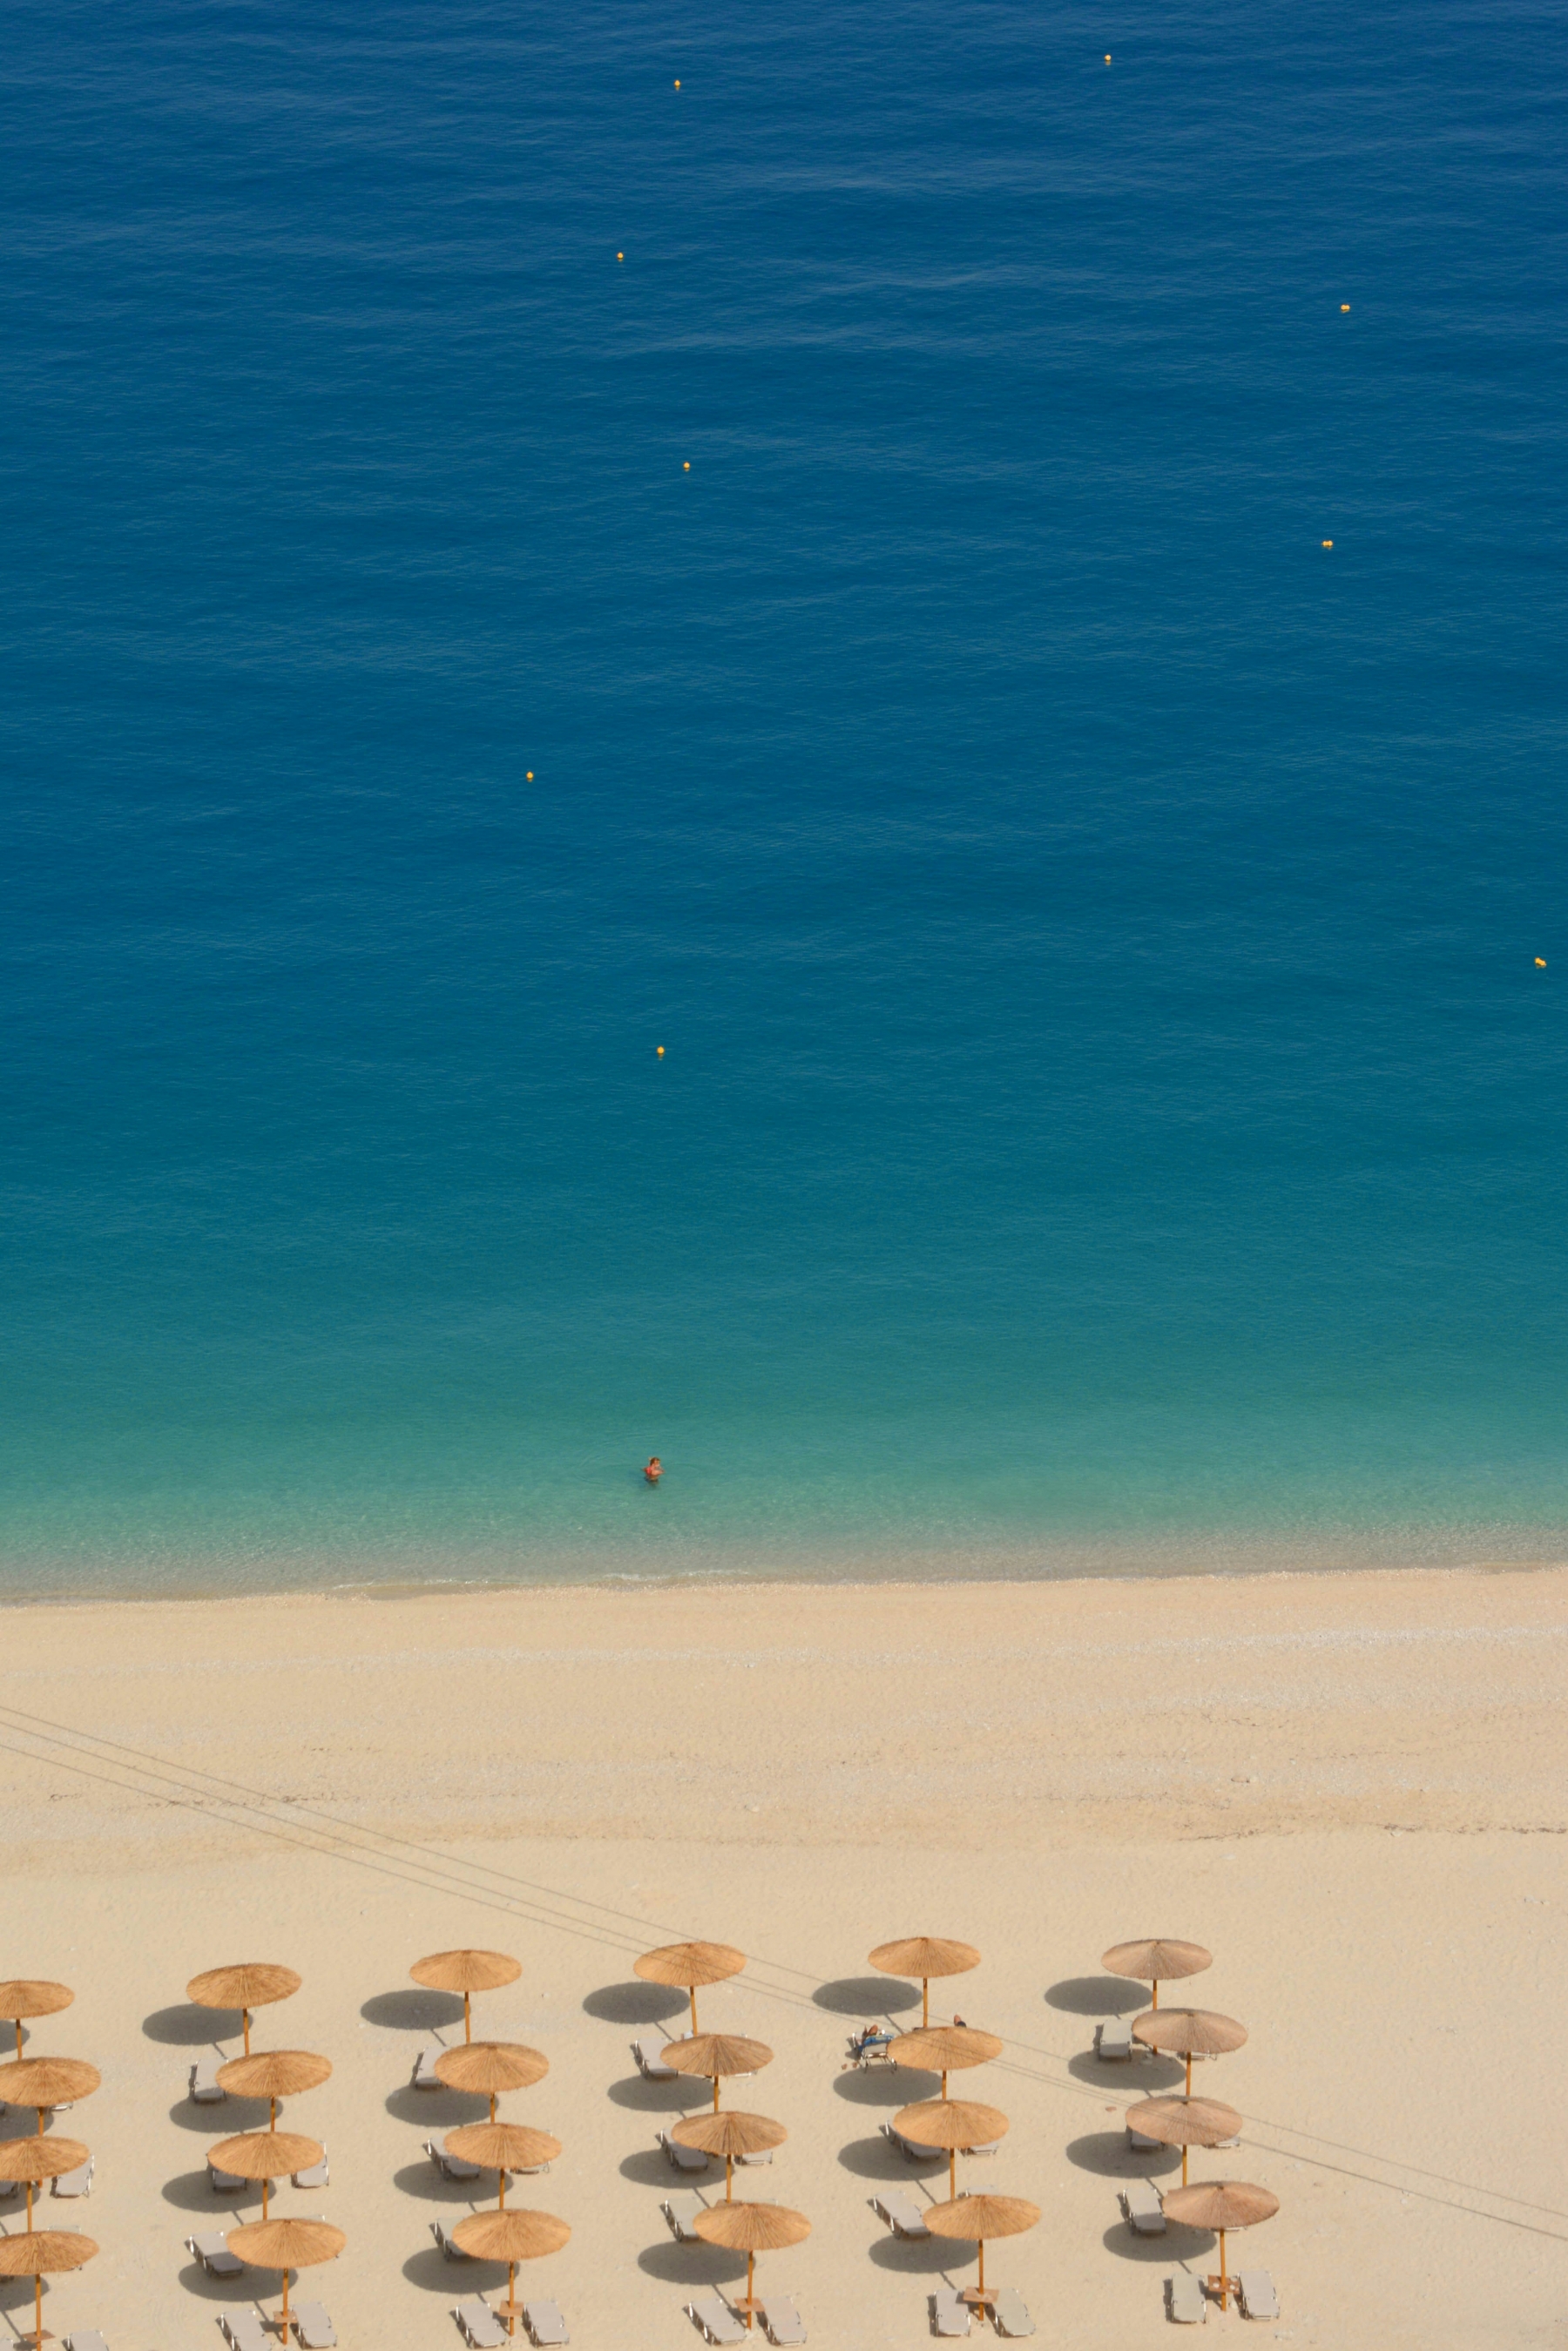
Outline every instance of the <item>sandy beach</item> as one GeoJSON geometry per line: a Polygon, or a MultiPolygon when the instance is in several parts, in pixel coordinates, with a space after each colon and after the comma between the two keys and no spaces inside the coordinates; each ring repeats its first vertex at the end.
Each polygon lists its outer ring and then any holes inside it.
{"type": "MultiPolygon", "coordinates": [[[[91,2201],[44,2209],[97,2239],[99,2258],[46,2295],[46,2325],[101,2328],[112,2351],[213,2351],[217,2310],[246,2295],[203,2278],[181,2241],[193,2227],[227,2225],[203,2172],[203,2150],[258,2110],[190,2105],[184,2078],[215,2029],[183,1995],[196,1970],[243,1957],[285,1959],[305,1978],[297,1998],[258,2018],[256,2043],[321,2050],[335,2072],[284,2117],[329,2147],[330,2188],[279,2196],[277,2210],[325,2212],[348,2232],[340,2260],[307,2276],[348,2351],[445,2351],[457,2294],[495,2288],[504,2272],[444,2263],[430,2233],[471,2200],[438,2180],[422,2143],[482,2111],[476,2101],[408,2086],[418,2047],[462,2034],[458,2004],[408,1981],[422,1952],[470,1941],[517,1953],[520,1981],[478,2002],[477,2030],[538,2045],[550,2075],[502,2105],[565,2142],[553,2173],[513,2191],[570,2222],[571,2242],[521,2281],[565,2307],[575,2351],[689,2351],[691,2288],[734,2281],[743,2262],[674,2242],[658,2207],[674,2183],[654,2134],[705,2094],[637,2077],[630,2041],[679,2023],[683,2002],[632,1978],[636,1952],[686,1934],[725,1938],[752,1955],[745,1975],[704,1995],[703,2022],[758,2033],[776,2061],[727,2100],[779,2117],[789,2140],[747,2185],[809,2215],[810,2241],[760,2263],[759,2281],[795,2294],[823,2351],[924,2342],[931,2287],[974,2273],[950,2245],[895,2244],[869,2207],[882,2182],[939,2197],[946,2175],[905,2167],[877,2127],[921,2083],[840,2071],[847,2031],[878,2013],[907,2023],[920,1995],[867,1970],[873,1944],[917,1930],[969,1938],[984,1963],[932,2001],[1003,2035],[1006,2054],[963,2085],[1011,2117],[1000,2154],[964,2169],[1040,2204],[1040,2228],[988,2252],[988,2274],[1023,2291],[1044,2343],[1099,2351],[1167,2339],[1164,2277],[1214,2267],[1212,2242],[1182,2231],[1134,2241],[1116,2203],[1126,2179],[1172,2180],[1177,2159],[1128,2158],[1121,2111],[1176,2074],[1163,2060],[1108,2067],[1091,2053],[1095,2021],[1145,2004],[1098,1965],[1110,1942],[1154,1931],[1201,1939],[1217,1956],[1192,1997],[1246,2022],[1249,2043],[1197,2078],[1247,2117],[1241,2148],[1192,2164],[1271,2188],[1281,2213],[1231,2254],[1273,2273],[1283,2315],[1247,2333],[1304,2346],[1545,2346],[1568,2324],[1568,2199],[1562,2186],[1561,2082],[1567,2068],[1568,1569],[1012,1586],[625,1588],[24,1608],[6,1614],[0,1685],[9,1925],[0,1973],[63,1978],[78,1996],[29,2045],[93,2060],[104,2086],[62,2121],[97,2158],[91,2201]]],[[[9,2285],[0,2305],[20,2327],[31,2290],[9,2285]]]]}

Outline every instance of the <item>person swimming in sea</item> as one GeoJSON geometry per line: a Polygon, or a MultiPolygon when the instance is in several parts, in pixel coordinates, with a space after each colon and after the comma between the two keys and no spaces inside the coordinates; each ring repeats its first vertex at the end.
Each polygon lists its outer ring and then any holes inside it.
{"type": "Polygon", "coordinates": [[[650,1457],[643,1473],[647,1482],[655,1486],[662,1476],[662,1463],[658,1456],[650,1457]]]}

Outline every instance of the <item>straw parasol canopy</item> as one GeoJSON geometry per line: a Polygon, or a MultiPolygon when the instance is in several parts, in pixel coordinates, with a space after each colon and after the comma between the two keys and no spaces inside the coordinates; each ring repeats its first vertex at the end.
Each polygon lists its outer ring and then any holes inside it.
{"type": "Polygon", "coordinates": [[[974,2241],[979,2247],[978,2286],[965,2293],[966,2302],[983,2307],[995,2297],[986,2292],[984,2274],[984,2248],[986,2240],[1024,2232],[1038,2224],[1040,2217],[1040,2208],[1026,2199],[983,2192],[956,2199],[927,2209],[922,2216],[930,2231],[945,2237],[974,2241]]]}
{"type": "Polygon", "coordinates": [[[916,2070],[938,2073],[942,2079],[944,2097],[946,2094],[946,2077],[949,2071],[967,2069],[1000,2056],[1005,2045],[999,2037],[980,2029],[967,2026],[949,2025],[912,2030],[894,2038],[888,2049],[889,2059],[895,2064],[916,2070]]]}
{"type": "Polygon", "coordinates": [[[83,2265],[100,2250],[94,2241],[78,2232],[50,2230],[0,2237],[0,2277],[33,2277],[35,2281],[35,2330],[31,2335],[20,2335],[16,2340],[39,2351],[46,2338],[41,2322],[41,2283],[44,2275],[68,2272],[83,2265]]]}
{"type": "Polygon", "coordinates": [[[770,2150],[784,2143],[788,2135],[784,2126],[769,2118],[737,2110],[685,2117],[674,2126],[669,2136],[675,2143],[711,2156],[722,2156],[726,2162],[726,2199],[731,2199],[734,2159],[770,2150]]]}
{"type": "Polygon", "coordinates": [[[1149,2011],[1135,2020],[1132,2029],[1134,2038],[1153,2051],[1183,2056],[1186,2064],[1186,2094],[1191,2096],[1191,2066],[1193,2058],[1228,2053],[1241,2047],[1248,2039],[1247,2029],[1237,2021],[1216,2012],[1187,2009],[1169,2009],[1164,2011],[1149,2011]]]}
{"type": "Polygon", "coordinates": [[[1221,2309],[1228,2309],[1229,2284],[1226,2265],[1225,2236],[1228,2231],[1257,2224],[1273,2216],[1280,2209],[1279,2199],[1265,2189],[1243,2182],[1214,2181],[1173,2189],[1162,2199],[1166,2218],[1181,2225],[1215,2231],[1219,2237],[1220,2266],[1218,2283],[1221,2309]]]}
{"type": "Polygon", "coordinates": [[[269,2182],[314,2167],[325,2159],[321,2144],[303,2135],[269,2130],[237,2135],[209,2148],[207,2160],[216,2168],[249,2181],[260,2180],[263,2188],[263,2218],[267,2216],[269,2182]]]}
{"type": "Polygon", "coordinates": [[[332,2070],[329,2059],[308,2052],[291,2050],[254,2053],[229,2060],[217,2070],[216,2079],[223,2090],[243,2097],[269,2099],[271,2123],[275,2126],[277,2099],[296,2095],[327,2082],[332,2070]]]}
{"type": "Polygon", "coordinates": [[[548,2212],[524,2208],[474,2213],[457,2224],[451,2235],[461,2250],[475,2259],[507,2262],[508,2272],[507,2300],[498,2310],[506,2317],[509,2333],[515,2333],[519,2309],[515,2298],[515,2272],[517,2262],[545,2256],[562,2248],[570,2237],[569,2224],[548,2212]]]}
{"type": "Polygon", "coordinates": [[[97,2069],[86,2061],[48,2057],[36,2057],[12,2061],[0,2067],[0,2102],[36,2108],[38,2113],[38,2136],[43,2136],[45,2112],[89,2095],[100,2086],[101,2077],[97,2069]]]}
{"type": "Polygon", "coordinates": [[[75,1995],[71,1989],[60,1983],[41,1980],[17,1979],[0,1983],[0,2018],[16,2022],[16,2057],[21,2058],[23,2048],[22,2020],[57,2013],[72,2004],[75,1995]]]}
{"type": "Polygon", "coordinates": [[[32,2230],[33,2189],[46,2180],[64,2176],[89,2162],[89,2151],[85,2144],[68,2138],[37,2136],[0,2142],[0,2180],[26,2184],[26,2229],[32,2230]]]}
{"type": "Polygon", "coordinates": [[[471,1995],[474,1991],[498,1989],[518,1979],[522,1964],[510,1955],[484,1949],[464,1949],[433,1954],[415,1962],[409,1971],[413,1980],[425,1988],[463,1994],[465,2043],[471,2039],[471,1995]]]}
{"type": "Polygon", "coordinates": [[[869,1954],[869,1963],[883,1972],[921,1980],[923,1994],[923,2028],[929,2023],[928,1990],[930,1980],[969,1971],[980,1963],[980,1953],[973,1947],[956,1940],[918,1937],[895,1940],[878,1947],[869,1954]]]}
{"type": "Polygon", "coordinates": [[[474,2042],[444,2052],[435,2062],[434,2072],[445,2086],[463,2092],[489,2097],[491,2123],[496,2121],[495,2103],[497,2094],[535,2085],[549,2072],[549,2060],[541,2053],[524,2044],[492,2042],[474,2042]]]}
{"type": "Polygon", "coordinates": [[[639,1978],[660,1985],[687,1990],[691,1997],[692,2033],[698,2032],[695,1990],[727,1979],[744,1970],[747,1956],[737,1948],[714,1942],[692,1941],[661,1948],[642,1956],[633,1962],[633,1971],[639,1978]]]}
{"type": "Polygon", "coordinates": [[[1118,1944],[1103,1954],[1102,1964],[1109,1972],[1153,1983],[1153,2006],[1157,2010],[1159,1981],[1182,1979],[1203,1971],[1212,1965],[1212,1955],[1205,1947],[1190,1942],[1167,1938],[1152,1938],[1118,1944]]]}
{"type": "Polygon", "coordinates": [[[903,2138],[916,2145],[945,2149],[949,2155],[950,2197],[956,2197],[956,2152],[992,2145],[1009,2130],[1009,2119],[1001,2110],[978,2102],[942,2099],[919,2102],[898,2111],[892,2126],[903,2138]]]}
{"type": "Polygon", "coordinates": [[[759,2042],[741,2036],[720,2034],[701,2034],[668,2044],[662,2053],[663,2062],[678,2073],[712,2078],[714,2085],[714,2112],[718,2113],[719,2084],[722,2078],[754,2074],[773,2060],[773,2050],[759,2042]]]}
{"type": "Polygon", "coordinates": [[[445,2148],[450,2155],[499,2173],[498,2209],[504,2209],[507,2172],[538,2169],[555,2160],[562,2152],[561,2143],[548,2132],[524,2126],[496,2121],[462,2126],[446,2135],[445,2148]]]}
{"type": "Polygon", "coordinates": [[[193,1978],[186,1986],[188,2000],[209,2008],[241,2011],[245,2054],[249,2054],[250,2011],[288,1997],[299,1990],[302,1979],[295,1970],[277,1963],[239,1963],[206,1970],[193,1978]]]}
{"type": "Polygon", "coordinates": [[[1160,2097],[1140,2103],[1128,2110],[1125,2119],[1130,2129],[1162,2144],[1181,2147],[1183,2161],[1182,2186],[1187,2185],[1187,2150],[1190,2146],[1211,2147],[1228,2144],[1239,2136],[1243,2118],[1238,2111],[1222,2101],[1201,2098],[1160,2097]]]}
{"type": "Polygon", "coordinates": [[[754,2268],[756,2252],[778,2250],[801,2242],[810,2234],[810,2224],[804,2215],[776,2204],[730,2201],[700,2211],[693,2223],[694,2233],[707,2243],[747,2253],[747,2265],[746,2297],[735,2299],[733,2306],[744,2314],[749,2330],[758,2305],[754,2294],[754,2268]]]}
{"type": "Polygon", "coordinates": [[[289,2217],[247,2224],[227,2232],[228,2249],[246,2265],[281,2271],[283,2275],[282,2342],[288,2343],[288,2272],[312,2266],[337,2257],[347,2241],[342,2230],[322,2220],[289,2217]]]}

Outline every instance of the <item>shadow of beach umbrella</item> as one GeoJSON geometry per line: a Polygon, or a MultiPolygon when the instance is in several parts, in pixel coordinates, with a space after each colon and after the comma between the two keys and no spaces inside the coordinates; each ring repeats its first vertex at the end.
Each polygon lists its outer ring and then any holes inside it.
{"type": "Polygon", "coordinates": [[[241,2012],[244,2051],[248,2056],[251,2010],[291,1997],[301,1987],[302,1978],[291,1969],[277,1963],[239,1963],[210,1970],[193,1978],[185,1989],[190,2001],[213,2009],[241,2012]]]}
{"type": "Polygon", "coordinates": [[[1180,2147],[1182,2154],[1182,2186],[1187,2186],[1187,2149],[1192,2145],[1207,2147],[1228,2146],[1239,2138],[1243,2119],[1239,2112],[1222,2101],[1202,2098],[1161,2097],[1140,2103],[1128,2110],[1125,2118],[1130,2129],[1164,2145],[1180,2147]]]}
{"type": "Polygon", "coordinates": [[[941,2099],[918,2102],[898,2111],[892,2126],[901,2137],[917,2146],[941,2148],[949,2154],[949,2198],[956,2198],[956,2153],[995,2144],[1010,2127],[1008,2116],[999,2109],[974,2101],[941,2099]]]}
{"type": "Polygon", "coordinates": [[[1194,2057],[1207,2057],[1234,2052],[1246,2043],[1249,2032],[1239,2022],[1216,2012],[1189,2009],[1168,2009],[1164,2011],[1149,2011],[1135,2020],[1132,2029],[1134,2039],[1156,2053],[1178,2055],[1186,2059],[1186,2095],[1191,2097],[1191,2067],[1194,2057]]]}
{"type": "Polygon", "coordinates": [[[1102,1965],[1112,1973],[1153,1983],[1152,2006],[1157,2010],[1159,1981],[1179,1980],[1204,1971],[1212,1965],[1212,1954],[1201,1945],[1166,1938],[1130,1941],[1113,1947],[1103,1954],[1102,1965]]]}
{"type": "Polygon", "coordinates": [[[699,2034],[667,2045],[662,2052],[663,2062],[680,2074],[710,2078],[713,2082],[714,2113],[719,2111],[719,2085],[721,2079],[753,2075],[773,2060],[773,2050],[759,2042],[741,2036],[724,2034],[699,2034]]]}
{"type": "Polygon", "coordinates": [[[633,1971],[640,1979],[665,1987],[687,1990],[690,1998],[693,2035],[698,2032],[696,1990],[733,1977],[746,1967],[746,1955],[734,1947],[706,1941],[695,1941],[663,1947],[642,1956],[633,1962],[633,1971]]]}
{"type": "Polygon", "coordinates": [[[754,2294],[754,2265],[757,2252],[779,2250],[801,2242],[810,2233],[810,2222],[800,2212],[775,2204],[729,2201],[701,2211],[693,2221],[693,2232],[705,2242],[747,2254],[747,2295],[735,2299],[732,2306],[744,2314],[748,2330],[760,2305],[754,2294]]]}
{"type": "Polygon", "coordinates": [[[547,2256],[563,2247],[571,2236],[568,2223],[549,2213],[525,2207],[472,2214],[452,2231],[453,2241],[473,2259],[507,2262],[508,2271],[507,2301],[496,2308],[506,2318],[509,2334],[514,2334],[520,2309],[515,2295],[515,2272],[518,2262],[547,2256]]]}
{"type": "Polygon", "coordinates": [[[950,2025],[915,2029],[896,2036],[888,2046],[888,2056],[895,2065],[940,2074],[944,2098],[946,2095],[946,2079],[948,2071],[968,2069],[1000,2056],[1005,2045],[999,2037],[976,2027],[950,2025]]]}
{"type": "Polygon", "coordinates": [[[498,2209],[504,2210],[507,2172],[537,2170],[556,2160],[562,2152],[561,2143],[547,2131],[515,2124],[493,2121],[460,2126],[448,2134],[444,2143],[448,2153],[458,2158],[498,2172],[498,2209]]]}
{"type": "Polygon", "coordinates": [[[227,2232],[227,2249],[247,2265],[283,2273],[280,2340],[285,2346],[288,2342],[288,2273],[324,2262],[338,2256],[347,2241],[344,2231],[320,2219],[287,2217],[246,2224],[227,2232]]]}
{"type": "Polygon", "coordinates": [[[923,1998],[923,2029],[929,2025],[928,1981],[971,1970],[980,1963],[980,1951],[963,1942],[940,1938],[918,1937],[893,1941],[876,1948],[868,1956],[870,1965],[887,1974],[921,1980],[923,1998]]]}
{"type": "Polygon", "coordinates": [[[471,1995],[474,1991],[498,1989],[517,1980],[521,1972],[521,1963],[510,1955],[482,1949],[463,1949],[434,1954],[416,1961],[410,1970],[411,1980],[423,1987],[463,1995],[465,2042],[471,2041],[471,1995]]]}
{"type": "Polygon", "coordinates": [[[63,1984],[47,1980],[23,1979],[0,1982],[0,2019],[15,2022],[16,2056],[19,2060],[23,2053],[22,2022],[59,2012],[73,2003],[75,1991],[63,1984]]]}
{"type": "Polygon", "coordinates": [[[36,2136],[0,2142],[0,2180],[26,2185],[26,2229],[32,2231],[33,2194],[35,2187],[48,2179],[62,2177],[83,2167],[90,2158],[87,2145],[71,2139],[48,2136],[36,2136]]]}
{"type": "Polygon", "coordinates": [[[317,2166],[324,2160],[324,2150],[320,2144],[304,2135],[269,2130],[241,2134],[217,2144],[208,2150],[208,2162],[217,2168],[248,2181],[261,2181],[263,2195],[263,2219],[267,2217],[269,2189],[271,2181],[317,2166]]]}
{"type": "Polygon", "coordinates": [[[496,2121],[496,2097],[501,2094],[534,2085],[549,2073],[549,2060],[541,2053],[524,2044],[490,2042],[472,2042],[445,2052],[436,2060],[433,2070],[444,2086],[469,2094],[486,2095],[489,2101],[491,2124],[496,2121]]]}
{"type": "Polygon", "coordinates": [[[963,2299],[972,2307],[985,2307],[995,2299],[995,2292],[986,2290],[984,2273],[984,2249],[987,2240],[1021,2233],[1039,2224],[1040,2210],[1027,2199],[983,2192],[966,2196],[927,2209],[923,2216],[928,2229],[936,2235],[977,2242],[979,2250],[978,2285],[964,2292],[963,2299]]]}
{"type": "Polygon", "coordinates": [[[11,2061],[0,2068],[0,2103],[37,2108],[38,2116],[37,2134],[43,2136],[45,2113],[73,2103],[99,2090],[102,2079],[97,2069],[86,2061],[50,2057],[35,2057],[11,2061]]]}
{"type": "Polygon", "coordinates": [[[39,2351],[47,2337],[41,2325],[42,2277],[76,2270],[96,2255],[99,2249],[94,2241],[75,2231],[38,2231],[0,2238],[0,2277],[32,2277],[35,2282],[35,2329],[32,2335],[18,2332],[15,2341],[39,2351]]]}
{"type": "Polygon", "coordinates": [[[230,2060],[217,2069],[216,2082],[226,2092],[243,2097],[269,2099],[269,2126],[276,2126],[277,2099],[301,2094],[326,2082],[331,2074],[331,2063],[323,2056],[302,2051],[281,2051],[254,2053],[230,2060]]]}
{"type": "Polygon", "coordinates": [[[1217,2231],[1219,2240],[1220,2269],[1218,2280],[1210,2278],[1209,2284],[1218,2284],[1221,2310],[1228,2310],[1229,2283],[1226,2269],[1226,2231],[1252,2226],[1273,2216],[1280,2209],[1279,2199],[1265,2189],[1243,2182],[1215,2181],[1172,2189],[1162,2200],[1166,2219],[1180,2225],[1217,2231]]]}
{"type": "Polygon", "coordinates": [[[783,2126],[768,2118],[737,2110],[685,2117],[674,2125],[669,2135],[675,2143],[707,2155],[723,2157],[726,2162],[726,2199],[731,2200],[734,2159],[768,2151],[784,2143],[789,2134],[783,2126]]]}

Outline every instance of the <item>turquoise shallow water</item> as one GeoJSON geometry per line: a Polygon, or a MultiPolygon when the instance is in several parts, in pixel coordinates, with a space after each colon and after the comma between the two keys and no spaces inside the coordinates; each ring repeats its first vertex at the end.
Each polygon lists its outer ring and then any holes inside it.
{"type": "Polygon", "coordinates": [[[1568,1528],[1564,872],[1564,35],[1548,5],[715,8],[153,5],[16,6],[0,73],[0,173],[13,266],[1,290],[7,870],[0,1593],[584,1573],[972,1573],[1562,1554],[1568,1528]]]}

